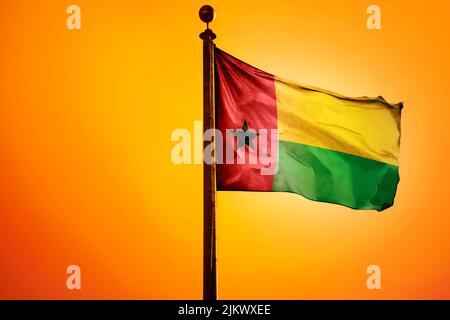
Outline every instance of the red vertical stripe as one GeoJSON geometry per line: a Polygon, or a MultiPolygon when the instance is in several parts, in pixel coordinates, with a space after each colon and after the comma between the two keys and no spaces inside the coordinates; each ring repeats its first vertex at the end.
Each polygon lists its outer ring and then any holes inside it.
{"type": "MultiPolygon", "coordinates": [[[[216,128],[220,130],[224,137],[224,143],[230,144],[230,141],[226,141],[226,130],[242,129],[245,120],[249,129],[257,132],[261,129],[267,129],[268,139],[269,156],[276,159],[275,155],[270,155],[270,129],[277,129],[277,118],[274,76],[255,68],[216,48],[215,53],[216,77],[216,128]]],[[[274,175],[261,175],[260,169],[264,166],[259,162],[255,164],[248,164],[248,157],[250,153],[255,153],[260,136],[252,140],[253,149],[246,145],[240,147],[240,152],[246,152],[246,164],[236,164],[238,142],[236,137],[234,145],[235,164],[217,164],[217,190],[265,191],[271,191],[274,175]]]]}

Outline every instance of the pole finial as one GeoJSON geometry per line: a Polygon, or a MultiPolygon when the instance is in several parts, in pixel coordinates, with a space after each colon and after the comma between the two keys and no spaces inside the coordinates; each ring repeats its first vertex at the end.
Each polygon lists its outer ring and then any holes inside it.
{"type": "Polygon", "coordinates": [[[215,12],[213,7],[209,5],[205,5],[200,8],[199,13],[200,19],[207,24],[208,24],[214,20],[215,16],[215,12]]]}
{"type": "Polygon", "coordinates": [[[215,40],[216,36],[209,27],[209,23],[213,21],[215,17],[215,12],[212,6],[208,5],[205,5],[200,8],[199,12],[199,16],[202,21],[206,23],[207,27],[205,31],[200,34],[200,38],[206,41],[210,41],[215,40]]]}

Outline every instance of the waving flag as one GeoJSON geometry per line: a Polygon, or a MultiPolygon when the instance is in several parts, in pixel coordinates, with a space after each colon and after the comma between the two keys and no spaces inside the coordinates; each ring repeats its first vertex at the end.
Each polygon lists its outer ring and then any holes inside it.
{"type": "Polygon", "coordinates": [[[258,149],[263,145],[258,141],[263,141],[267,155],[276,168],[271,175],[261,171],[271,165],[266,161],[226,162],[217,165],[217,190],[292,192],[313,200],[338,204],[357,209],[374,209],[380,211],[393,205],[399,179],[398,162],[402,103],[390,104],[381,97],[373,98],[364,97],[350,98],[335,93],[285,80],[250,66],[215,47],[216,128],[233,139],[225,139],[225,147],[232,148],[234,159],[259,157],[258,149]],[[275,139],[270,139],[271,132],[277,132],[275,139]]]}

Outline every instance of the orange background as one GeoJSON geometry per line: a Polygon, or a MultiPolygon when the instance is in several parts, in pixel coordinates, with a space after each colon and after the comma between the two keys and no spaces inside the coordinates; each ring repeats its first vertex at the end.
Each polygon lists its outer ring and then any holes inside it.
{"type": "MultiPolygon", "coordinates": [[[[204,1],[121,1],[77,0],[82,16],[82,31],[66,29],[66,9],[72,1],[1,1],[0,11],[0,298],[52,298],[201,299],[202,291],[202,166],[174,166],[171,161],[171,132],[177,128],[193,129],[193,121],[202,118],[202,65],[200,32],[205,28],[197,13],[204,1]],[[67,291],[65,268],[72,263],[82,267],[82,291],[67,291]]],[[[276,75],[352,96],[381,94],[390,102],[404,101],[400,166],[401,179],[395,206],[383,213],[354,211],[339,206],[313,202],[292,194],[218,193],[219,298],[225,299],[300,299],[327,298],[345,299],[450,298],[450,215],[448,202],[450,174],[448,162],[450,106],[448,102],[450,62],[450,3],[446,1],[375,1],[382,9],[382,30],[371,31],[366,28],[366,9],[373,1],[230,1],[210,1],[218,13],[212,28],[218,34],[216,45],[241,59],[276,75]],[[382,290],[366,289],[366,267],[372,263],[382,267],[382,290]]]]}

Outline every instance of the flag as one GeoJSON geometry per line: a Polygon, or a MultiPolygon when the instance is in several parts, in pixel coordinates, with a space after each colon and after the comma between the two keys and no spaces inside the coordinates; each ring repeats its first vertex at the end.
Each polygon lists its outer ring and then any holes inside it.
{"type": "Polygon", "coordinates": [[[303,85],[277,77],[247,64],[215,47],[215,59],[216,129],[223,134],[223,145],[215,147],[223,151],[222,161],[217,163],[217,190],[228,191],[267,191],[296,193],[312,200],[343,205],[355,209],[373,209],[381,211],[393,205],[399,179],[398,159],[400,140],[400,126],[402,103],[390,104],[381,97],[373,98],[365,97],[351,98],[325,90],[303,85]],[[270,167],[276,167],[271,173],[270,167]]]}

